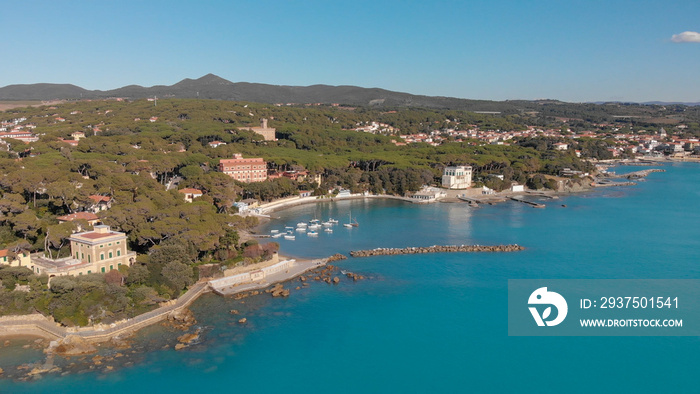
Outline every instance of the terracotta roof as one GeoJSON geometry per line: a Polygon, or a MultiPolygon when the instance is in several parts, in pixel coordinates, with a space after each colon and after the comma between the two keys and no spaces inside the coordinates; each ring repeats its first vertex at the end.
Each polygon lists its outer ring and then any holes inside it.
{"type": "Polygon", "coordinates": [[[201,190],[192,188],[186,188],[178,190],[178,192],[185,194],[203,194],[203,192],[201,190]]]}
{"type": "Polygon", "coordinates": [[[95,220],[99,220],[98,216],[92,213],[88,212],[79,212],[75,213],[58,217],[56,218],[60,221],[72,221],[80,219],[83,219],[89,221],[95,220]]]}
{"type": "Polygon", "coordinates": [[[7,249],[3,249],[1,250],[0,251],[0,257],[4,257],[8,255],[9,250],[7,249]]]}
{"type": "Polygon", "coordinates": [[[88,197],[96,203],[103,202],[109,202],[111,199],[111,197],[107,196],[93,195],[91,195],[88,197]]]}
{"type": "Polygon", "coordinates": [[[96,239],[108,237],[116,235],[119,235],[119,233],[109,232],[111,233],[101,233],[91,232],[89,233],[85,233],[80,235],[80,237],[90,239],[96,239]]]}

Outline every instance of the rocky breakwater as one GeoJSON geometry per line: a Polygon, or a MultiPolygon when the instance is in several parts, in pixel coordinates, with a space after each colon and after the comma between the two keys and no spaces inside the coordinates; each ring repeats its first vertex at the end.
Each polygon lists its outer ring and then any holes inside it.
{"type": "Polygon", "coordinates": [[[389,255],[419,254],[432,253],[474,252],[510,252],[521,251],[526,249],[522,246],[515,244],[511,245],[444,245],[446,246],[437,245],[426,247],[389,248],[379,248],[368,250],[351,251],[350,254],[353,257],[365,257],[389,255]]]}

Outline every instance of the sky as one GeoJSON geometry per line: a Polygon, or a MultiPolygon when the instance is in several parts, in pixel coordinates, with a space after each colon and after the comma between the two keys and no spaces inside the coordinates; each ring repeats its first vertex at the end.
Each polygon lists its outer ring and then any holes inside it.
{"type": "Polygon", "coordinates": [[[572,102],[603,101],[665,101],[700,102],[700,1],[591,0],[581,1],[467,0],[457,1],[423,0],[324,1],[212,0],[118,0],[81,1],[47,0],[4,0],[2,4],[0,86],[37,83],[69,83],[88,89],[107,90],[133,84],[145,86],[174,84],[185,78],[196,79],[210,72],[231,81],[301,86],[319,84],[376,87],[415,94],[490,100],[529,99],[556,99],[572,102]]]}

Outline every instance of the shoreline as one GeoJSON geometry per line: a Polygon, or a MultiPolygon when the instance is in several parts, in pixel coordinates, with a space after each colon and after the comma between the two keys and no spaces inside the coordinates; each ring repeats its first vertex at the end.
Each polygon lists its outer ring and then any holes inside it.
{"type": "MultiPolygon", "coordinates": [[[[84,327],[65,327],[58,324],[51,318],[37,313],[28,315],[13,315],[0,317],[0,338],[15,340],[34,338],[40,338],[51,341],[64,339],[74,334],[92,343],[106,342],[113,339],[132,335],[141,329],[167,319],[170,314],[185,309],[203,294],[213,291],[210,283],[213,279],[201,279],[177,299],[170,301],[149,312],[124,320],[108,324],[100,324],[84,327]]],[[[306,197],[300,198],[296,196],[263,204],[258,208],[264,213],[271,213],[294,207],[313,203],[365,199],[382,199],[397,200],[412,203],[419,203],[406,197],[383,195],[356,194],[348,196],[329,198],[306,197]]],[[[587,192],[595,191],[596,187],[583,190],[541,192],[529,191],[522,193],[505,192],[493,195],[481,196],[485,203],[492,204],[497,200],[512,195],[553,198],[587,192]]],[[[328,259],[311,259],[286,256],[285,260],[293,258],[302,263],[324,260],[323,264],[309,267],[300,272],[286,272],[270,281],[246,284],[260,289],[293,279],[314,268],[325,265],[328,259]]],[[[263,216],[259,224],[248,232],[241,231],[241,241],[245,240],[247,234],[251,238],[260,238],[259,230],[266,222],[276,218],[263,216]]],[[[260,263],[245,267],[240,267],[236,273],[248,273],[261,269],[260,263]]],[[[666,158],[657,158],[656,162],[660,164],[672,162],[695,162],[695,161],[666,158]]],[[[611,165],[624,165],[634,161],[626,159],[617,159],[605,162],[611,165]]],[[[232,295],[254,289],[243,285],[225,295],[232,295]]],[[[452,203],[457,202],[450,198],[434,202],[452,203]]],[[[464,190],[454,192],[464,193],[464,190]]]]}
{"type": "MultiPolygon", "coordinates": [[[[72,336],[78,336],[89,343],[100,343],[133,335],[141,329],[168,319],[168,317],[187,308],[203,294],[215,292],[211,284],[212,280],[225,279],[225,277],[213,279],[202,279],[190,287],[186,292],[176,299],[168,301],[154,310],[123,320],[107,324],[99,324],[82,327],[67,327],[59,325],[53,318],[37,313],[25,315],[10,315],[0,317],[0,338],[11,340],[34,338],[39,338],[51,341],[60,341],[72,336]]],[[[329,258],[311,260],[311,259],[300,260],[299,264],[305,269],[281,272],[271,277],[271,281],[242,283],[241,286],[230,291],[225,295],[232,295],[250,290],[249,285],[259,289],[288,281],[312,269],[324,266],[329,258]]],[[[237,267],[233,269],[237,274],[250,273],[259,271],[266,266],[274,265],[276,262],[269,261],[253,264],[247,267],[237,267]]]]}

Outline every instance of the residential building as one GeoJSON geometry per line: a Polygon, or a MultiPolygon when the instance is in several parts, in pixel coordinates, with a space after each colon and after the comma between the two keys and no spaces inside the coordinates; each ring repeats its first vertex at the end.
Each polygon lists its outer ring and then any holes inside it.
{"type": "Polygon", "coordinates": [[[201,190],[193,188],[185,188],[177,191],[182,194],[183,194],[185,201],[190,203],[194,201],[192,199],[200,197],[204,194],[201,190]]]}
{"type": "Polygon", "coordinates": [[[444,172],[442,178],[442,187],[449,189],[465,189],[471,187],[472,177],[472,166],[449,166],[444,168],[444,172]]]}
{"type": "Polygon", "coordinates": [[[88,197],[91,201],[91,205],[89,209],[91,212],[95,213],[106,210],[111,208],[111,197],[107,196],[97,195],[91,195],[88,197]]]}
{"type": "Polygon", "coordinates": [[[57,217],[56,219],[60,222],[66,222],[80,220],[85,220],[89,225],[93,226],[101,222],[98,216],[91,212],[78,212],[75,213],[57,217]]]}
{"type": "Polygon", "coordinates": [[[219,171],[224,173],[239,181],[248,183],[251,182],[261,182],[267,180],[267,163],[261,158],[243,158],[242,154],[236,152],[232,159],[221,159],[219,165],[219,171]]]}
{"type": "Polygon", "coordinates": [[[37,274],[46,274],[50,277],[70,275],[75,276],[93,273],[104,273],[118,269],[121,265],[129,266],[133,264],[136,257],[136,253],[127,249],[126,233],[111,231],[110,227],[105,225],[96,225],[93,231],[84,232],[73,234],[68,238],[70,242],[71,256],[58,259],[49,259],[42,253],[36,253],[32,255],[30,268],[37,274]]]}
{"type": "Polygon", "coordinates": [[[8,249],[2,249],[0,252],[0,265],[7,265],[15,267],[19,267],[21,266],[28,267],[31,265],[30,254],[27,252],[22,252],[18,253],[13,257],[8,249]]]}
{"type": "Polygon", "coordinates": [[[209,142],[208,145],[209,146],[213,148],[218,148],[216,147],[222,146],[227,144],[226,142],[218,141],[211,141],[213,142],[209,142]]]}

